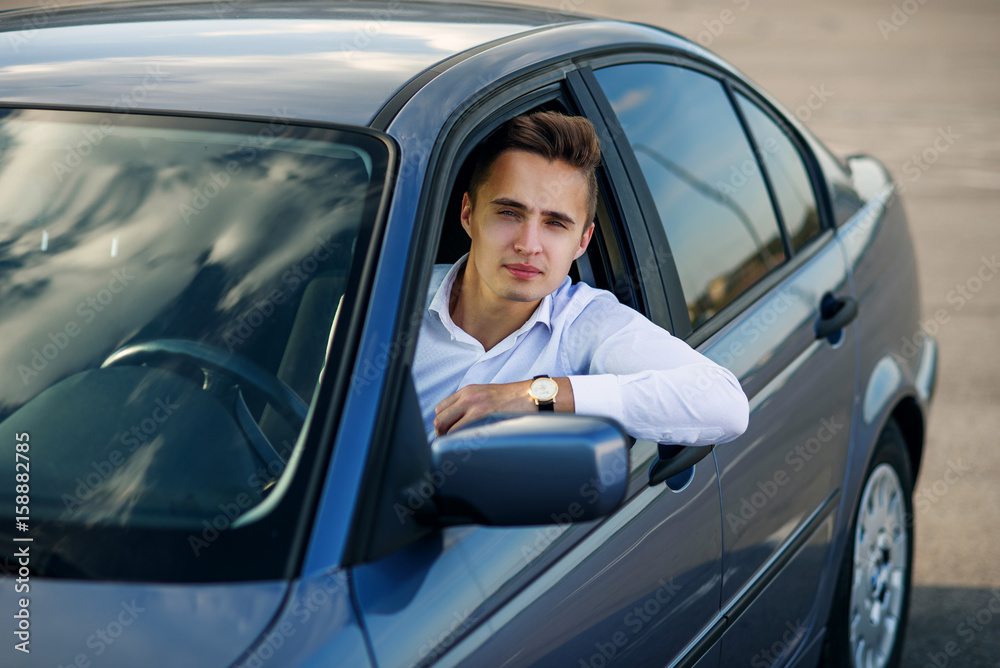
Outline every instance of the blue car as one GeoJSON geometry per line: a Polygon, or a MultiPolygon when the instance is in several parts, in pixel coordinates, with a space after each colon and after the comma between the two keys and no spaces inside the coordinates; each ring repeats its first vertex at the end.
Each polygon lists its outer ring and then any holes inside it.
{"type": "Polygon", "coordinates": [[[0,434],[4,455],[0,604],[8,628],[0,663],[10,666],[476,666],[657,667],[898,666],[906,625],[914,548],[912,500],[937,368],[937,345],[921,328],[917,266],[902,204],[888,171],[872,156],[832,156],[797,119],[725,61],[686,39],[653,27],[509,5],[219,0],[208,2],[121,2],[5,12],[0,76],[0,434]],[[478,145],[506,119],[536,109],[584,115],[596,126],[603,148],[595,235],[570,277],[605,290],[736,374],[750,402],[749,429],[737,440],[712,447],[633,441],[615,421],[581,414],[496,416],[428,443],[411,369],[433,265],[455,262],[469,247],[457,215],[478,145]]]}

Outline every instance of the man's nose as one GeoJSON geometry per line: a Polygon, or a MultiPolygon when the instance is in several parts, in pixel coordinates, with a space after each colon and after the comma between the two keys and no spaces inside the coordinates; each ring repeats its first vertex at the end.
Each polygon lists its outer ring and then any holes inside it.
{"type": "Polygon", "coordinates": [[[519,229],[518,234],[515,240],[515,250],[520,253],[530,255],[536,254],[542,251],[541,239],[542,223],[538,220],[529,219],[523,222],[519,229]]]}

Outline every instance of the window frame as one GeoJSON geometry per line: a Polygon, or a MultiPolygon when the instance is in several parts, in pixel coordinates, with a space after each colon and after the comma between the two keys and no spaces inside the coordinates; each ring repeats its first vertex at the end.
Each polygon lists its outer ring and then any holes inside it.
{"type": "MultiPolygon", "coordinates": [[[[332,339],[324,359],[330,373],[320,375],[311,404],[315,407],[302,426],[302,452],[308,452],[311,466],[297,465],[284,485],[287,489],[271,503],[266,500],[253,508],[267,511],[263,516],[241,526],[224,528],[206,551],[187,560],[188,569],[171,568],[149,573],[138,570],[124,574],[86,574],[85,580],[96,582],[142,582],[151,580],[183,585],[240,582],[260,582],[278,579],[291,580],[301,572],[320,499],[321,485],[332,455],[335,434],[338,428],[365,321],[376,261],[380,255],[390,203],[395,188],[399,158],[398,146],[388,134],[375,128],[341,123],[285,118],[284,125],[365,136],[386,150],[377,163],[384,166],[379,196],[367,202],[356,242],[359,252],[352,260],[343,309],[343,326],[331,324],[332,339]],[[287,531],[287,548],[251,563],[244,559],[249,547],[274,539],[276,527],[287,531]],[[333,350],[342,351],[337,359],[330,358],[333,350]]],[[[227,114],[178,110],[122,110],[84,105],[1,102],[0,111],[29,110],[116,117],[126,116],[130,123],[166,123],[178,120],[208,127],[235,128],[248,123],[265,130],[275,119],[243,114],[227,114]]],[[[129,529],[136,545],[151,552],[173,538],[186,546],[178,551],[186,556],[190,550],[189,537],[201,534],[186,528],[172,529],[138,527],[129,529]]],[[[59,580],[83,577],[57,573],[44,576],[59,580]]],[[[119,529],[98,527],[89,531],[106,531],[112,539],[119,529]]]]}
{"type": "MultiPolygon", "coordinates": [[[[520,113],[554,102],[573,112],[591,119],[605,148],[612,137],[578,72],[571,67],[559,68],[546,63],[512,82],[501,82],[473,104],[457,109],[436,138],[428,163],[414,222],[415,232],[407,257],[405,291],[400,296],[393,340],[401,342],[400,352],[388,370],[358,501],[359,511],[353,519],[342,564],[345,568],[376,560],[439,528],[428,527],[386,540],[384,512],[387,502],[391,507],[392,486],[430,455],[421,424],[414,423],[413,405],[416,398],[411,372],[428,287],[444,229],[447,201],[463,166],[473,149],[504,121],[520,113]],[[410,433],[419,426],[419,437],[410,433]]],[[[597,222],[599,228],[592,239],[614,285],[607,286],[624,302],[664,327],[670,322],[668,305],[651,245],[629,177],[616,152],[602,150],[602,162],[598,169],[599,200],[605,203],[608,217],[597,222]]],[[[590,533],[590,529],[563,546],[559,555],[590,533]]],[[[402,535],[397,520],[390,529],[402,535]]],[[[588,252],[593,264],[595,258],[592,247],[588,252]]]]}
{"type": "Polygon", "coordinates": [[[825,181],[822,171],[807,142],[793,125],[768,101],[746,83],[718,67],[685,54],[669,51],[648,50],[620,52],[581,59],[581,73],[606,125],[614,137],[619,138],[617,149],[630,179],[658,259],[664,290],[672,312],[682,314],[672,332],[696,348],[731,323],[736,316],[791,274],[834,238],[834,226],[830,200],[826,189],[817,186],[825,181]],[[685,68],[718,80],[721,84],[747,138],[766,185],[786,253],[786,259],[695,329],[687,317],[687,304],[669,242],[651,192],[634,153],[606,96],[593,71],[611,66],[650,63],[685,68]],[[756,150],[756,143],[734,95],[735,90],[741,93],[785,132],[803,160],[817,204],[821,231],[795,253],[792,249],[767,171],[756,150]]]}
{"type": "Polygon", "coordinates": [[[787,123],[781,115],[774,112],[768,104],[748,88],[732,80],[726,79],[725,85],[746,133],[754,147],[754,155],[768,186],[769,193],[786,242],[786,255],[791,259],[808,247],[828,229],[833,229],[832,217],[822,195],[826,191],[821,186],[823,178],[822,172],[815,157],[804,140],[791,125],[787,123]],[[793,248],[791,239],[784,222],[784,217],[773,186],[773,181],[765,163],[757,151],[757,140],[736,97],[737,93],[742,95],[752,104],[785,135],[798,155],[806,172],[807,178],[816,204],[819,223],[819,233],[815,234],[799,249],[793,248]]]}

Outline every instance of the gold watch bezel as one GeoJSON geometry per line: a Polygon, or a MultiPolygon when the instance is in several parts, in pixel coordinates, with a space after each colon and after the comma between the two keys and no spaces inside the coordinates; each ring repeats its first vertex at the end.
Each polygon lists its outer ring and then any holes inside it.
{"type": "Polygon", "coordinates": [[[529,387],[528,393],[530,398],[532,398],[537,405],[544,403],[554,403],[559,391],[559,387],[555,380],[548,376],[544,376],[533,379],[529,387]],[[553,387],[551,397],[543,396],[535,390],[536,385],[542,386],[550,384],[553,387]]]}

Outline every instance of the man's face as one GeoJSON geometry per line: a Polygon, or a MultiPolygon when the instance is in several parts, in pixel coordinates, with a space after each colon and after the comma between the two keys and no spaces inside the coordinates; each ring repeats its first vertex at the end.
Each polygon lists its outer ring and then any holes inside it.
{"type": "Polygon", "coordinates": [[[585,174],[561,160],[549,161],[540,156],[518,150],[507,150],[495,160],[487,178],[480,187],[473,208],[468,192],[464,196],[461,216],[462,224],[471,238],[470,263],[474,264],[476,273],[484,286],[502,298],[520,302],[534,302],[555,291],[568,274],[573,261],[585,252],[594,229],[588,218],[588,190],[585,174]]]}

